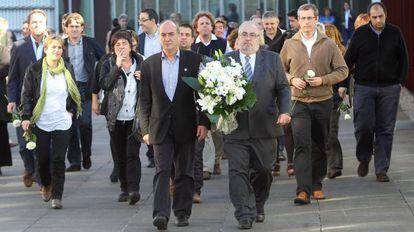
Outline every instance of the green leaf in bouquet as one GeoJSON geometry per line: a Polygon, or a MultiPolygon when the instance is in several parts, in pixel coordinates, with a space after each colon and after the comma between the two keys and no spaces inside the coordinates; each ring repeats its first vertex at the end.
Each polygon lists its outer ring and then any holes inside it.
{"type": "Polygon", "coordinates": [[[182,80],[189,86],[195,90],[198,91],[201,89],[201,84],[200,84],[198,79],[193,77],[182,77],[182,80]]]}
{"type": "Polygon", "coordinates": [[[216,124],[217,124],[219,117],[219,115],[215,115],[209,114],[208,113],[206,114],[209,119],[211,123],[216,124]]]}
{"type": "Polygon", "coordinates": [[[31,141],[35,142],[36,144],[37,140],[37,136],[35,134],[31,133],[31,141]]]}

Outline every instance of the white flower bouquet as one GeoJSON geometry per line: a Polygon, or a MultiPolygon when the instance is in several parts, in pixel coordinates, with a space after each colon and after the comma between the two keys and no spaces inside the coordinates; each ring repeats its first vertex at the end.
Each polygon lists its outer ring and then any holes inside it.
{"type": "Polygon", "coordinates": [[[201,108],[201,111],[205,112],[211,122],[217,124],[217,129],[221,131],[225,134],[229,134],[233,131],[238,128],[236,117],[237,112],[240,112],[252,108],[256,101],[256,96],[253,91],[252,83],[247,81],[247,78],[241,65],[233,59],[224,57],[221,52],[215,52],[214,59],[208,62],[203,63],[199,74],[197,78],[191,77],[183,77],[183,79],[189,86],[198,91],[200,97],[197,101],[201,108]]]}
{"type": "MultiPolygon", "coordinates": [[[[29,127],[23,134],[23,138],[27,141],[26,145],[26,149],[30,150],[34,150],[36,147],[36,143],[37,139],[36,135],[31,132],[31,131],[30,125],[29,127]]],[[[13,113],[12,116],[12,125],[17,128],[18,127],[22,126],[21,125],[22,120],[19,113],[13,113]]]]}
{"type": "Polygon", "coordinates": [[[348,120],[352,118],[351,115],[351,111],[350,113],[351,106],[349,106],[344,100],[342,101],[341,102],[338,107],[338,112],[342,112],[345,113],[344,118],[344,120],[348,120]]]}

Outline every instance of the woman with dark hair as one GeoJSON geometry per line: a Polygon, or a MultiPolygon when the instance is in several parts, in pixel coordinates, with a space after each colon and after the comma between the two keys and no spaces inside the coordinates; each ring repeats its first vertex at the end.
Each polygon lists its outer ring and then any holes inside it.
{"type": "Polygon", "coordinates": [[[133,46],[131,33],[127,31],[118,31],[112,36],[111,43],[113,53],[111,57],[104,61],[101,68],[99,82],[100,87],[107,93],[106,114],[107,124],[116,158],[118,166],[118,176],[120,183],[121,193],[118,199],[119,203],[129,201],[129,205],[133,205],[140,200],[139,188],[141,176],[141,164],[139,156],[140,142],[138,139],[138,121],[137,116],[140,76],[139,71],[143,58],[133,50],[133,46]]]}
{"type": "Polygon", "coordinates": [[[82,110],[80,94],[75,83],[75,77],[72,65],[64,61],[62,57],[64,42],[59,36],[49,36],[44,41],[44,51],[45,57],[34,63],[29,67],[24,78],[22,93],[21,112],[22,121],[21,125],[23,130],[27,133],[31,131],[29,127],[33,126],[33,132],[37,138],[35,149],[38,163],[38,169],[42,185],[40,190],[42,199],[46,202],[52,198],[52,209],[61,209],[62,205],[61,201],[64,187],[65,175],[65,155],[69,142],[70,132],[70,128],[72,124],[72,115],[80,116],[82,110]]]}

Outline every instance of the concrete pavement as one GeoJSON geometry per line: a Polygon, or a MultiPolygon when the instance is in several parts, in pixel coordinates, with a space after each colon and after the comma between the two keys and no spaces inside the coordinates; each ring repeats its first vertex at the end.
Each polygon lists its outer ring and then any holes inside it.
{"type": "MultiPolygon", "coordinates": [[[[253,225],[253,231],[342,231],[414,231],[414,158],[414,123],[401,112],[395,133],[391,167],[389,173],[391,183],[379,183],[375,181],[372,163],[368,177],[360,178],[356,174],[355,142],[352,121],[341,121],[340,137],[344,153],[344,175],[334,180],[325,180],[324,189],[328,198],[322,201],[313,201],[311,205],[297,207],[292,204],[296,187],[294,178],[288,178],[285,172],[286,162],[282,162],[282,175],[274,180],[269,201],[266,207],[266,219],[264,223],[253,225]]],[[[141,193],[142,199],[134,206],[117,202],[117,198],[120,191],[119,185],[110,183],[108,178],[112,168],[109,145],[109,138],[103,117],[94,118],[93,163],[91,170],[72,173],[67,173],[63,201],[64,210],[52,210],[49,203],[42,202],[36,185],[28,189],[21,183],[22,162],[17,148],[13,148],[13,160],[14,166],[2,168],[3,174],[0,178],[0,232],[28,231],[33,232],[58,231],[62,232],[71,231],[109,231],[156,231],[152,224],[152,180],[154,169],[146,169],[145,145],[141,149],[142,170],[141,193]]],[[[233,208],[228,197],[227,161],[222,161],[223,174],[206,181],[202,193],[202,204],[194,205],[189,227],[179,228],[174,225],[174,217],[172,217],[168,226],[168,231],[238,231],[236,221],[233,216],[233,208]]],[[[16,142],[14,128],[10,128],[11,137],[16,142]]]]}

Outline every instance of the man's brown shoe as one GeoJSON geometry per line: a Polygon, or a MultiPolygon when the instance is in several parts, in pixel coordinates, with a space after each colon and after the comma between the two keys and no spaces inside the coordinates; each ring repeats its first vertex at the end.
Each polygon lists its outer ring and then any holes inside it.
{"type": "Polygon", "coordinates": [[[280,175],[280,164],[276,163],[272,171],[272,175],[275,176],[275,177],[280,175]]]}
{"type": "Polygon", "coordinates": [[[41,186],[40,191],[42,200],[45,202],[48,202],[51,198],[51,187],[50,185],[48,186],[41,186]]]}
{"type": "Polygon", "coordinates": [[[200,194],[196,193],[193,195],[193,203],[196,203],[197,204],[201,203],[201,198],[200,194]]]}
{"type": "Polygon", "coordinates": [[[376,180],[379,182],[389,182],[390,180],[386,173],[379,173],[377,174],[376,175],[376,180]]]}
{"type": "Polygon", "coordinates": [[[221,175],[221,170],[220,163],[218,163],[214,165],[213,175],[221,175]]]}
{"type": "Polygon", "coordinates": [[[203,180],[207,180],[211,179],[211,172],[205,171],[203,171],[203,180]]]}
{"type": "Polygon", "coordinates": [[[308,204],[310,203],[310,199],[307,193],[302,191],[301,193],[300,191],[294,201],[294,204],[297,205],[303,205],[308,204]]]}
{"type": "Polygon", "coordinates": [[[33,183],[32,173],[27,173],[29,172],[25,171],[22,178],[23,180],[24,185],[27,187],[31,187],[33,183]]]}
{"type": "Polygon", "coordinates": [[[326,198],[322,190],[316,190],[318,191],[313,191],[312,198],[316,200],[322,200],[326,199],[326,198]]]}
{"type": "Polygon", "coordinates": [[[369,160],[368,162],[366,161],[361,161],[358,167],[357,174],[359,175],[357,176],[364,177],[368,174],[369,168],[369,160]]]}
{"type": "Polygon", "coordinates": [[[330,171],[329,169],[327,176],[329,179],[333,179],[342,175],[342,171],[340,170],[331,169],[330,171]]]}

